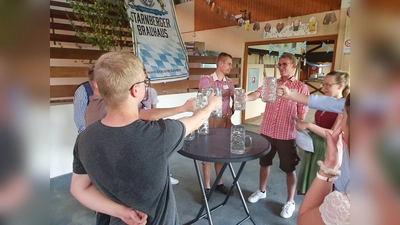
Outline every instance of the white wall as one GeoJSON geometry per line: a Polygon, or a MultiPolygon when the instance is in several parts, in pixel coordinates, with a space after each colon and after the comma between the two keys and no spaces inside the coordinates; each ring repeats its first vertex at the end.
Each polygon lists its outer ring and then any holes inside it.
{"type": "MultiPolygon", "coordinates": [[[[256,99],[255,101],[251,101],[246,103],[245,118],[246,119],[253,118],[261,115],[261,113],[263,113],[265,109],[265,103],[262,102],[261,99],[256,99]]],[[[258,87],[262,86],[263,80],[263,73],[264,65],[262,64],[248,64],[248,70],[251,68],[258,68],[259,70],[258,83],[258,87]]],[[[250,93],[247,86],[245,88],[247,94],[250,93]]]]}
{"type": "Polygon", "coordinates": [[[53,177],[72,172],[73,149],[77,135],[77,129],[73,120],[73,103],[69,104],[51,105],[50,108],[50,120],[51,142],[51,152],[50,177],[53,177]]]}

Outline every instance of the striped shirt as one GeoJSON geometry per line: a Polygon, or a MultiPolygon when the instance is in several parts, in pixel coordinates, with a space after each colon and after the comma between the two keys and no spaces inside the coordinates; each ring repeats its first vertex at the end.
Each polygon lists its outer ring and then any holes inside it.
{"type": "Polygon", "coordinates": [[[223,97],[222,112],[223,115],[230,115],[233,113],[230,109],[230,98],[234,99],[234,90],[235,88],[232,80],[225,76],[222,81],[219,81],[217,76],[215,72],[209,76],[205,76],[201,77],[199,84],[199,90],[201,93],[201,89],[206,88],[211,88],[209,87],[216,88],[220,88],[223,94],[230,90],[230,95],[231,96],[227,95],[223,97]],[[213,84],[213,79],[214,81],[214,87],[213,84]]]}
{"type": "MultiPolygon", "coordinates": [[[[277,98],[275,102],[271,103],[266,103],[265,110],[259,131],[260,133],[272,138],[282,140],[290,140],[295,138],[296,131],[294,123],[291,117],[298,118],[298,114],[306,114],[308,111],[308,106],[289,100],[281,98],[277,98]]],[[[288,80],[283,82],[282,78],[277,79],[277,84],[286,86],[293,91],[294,88],[298,93],[309,95],[309,91],[307,85],[297,80],[293,76],[288,80]]],[[[260,97],[261,99],[262,86],[255,91],[260,93],[260,97]]]]}

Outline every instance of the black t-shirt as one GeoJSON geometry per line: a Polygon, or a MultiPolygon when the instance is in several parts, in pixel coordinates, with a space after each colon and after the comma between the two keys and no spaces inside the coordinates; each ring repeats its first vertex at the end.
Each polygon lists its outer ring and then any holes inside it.
{"type": "MultiPolygon", "coordinates": [[[[99,121],[94,123],[78,136],[74,149],[73,171],[77,174],[88,174],[95,187],[113,201],[141,211],[148,215],[148,224],[179,224],[174,195],[169,177],[168,160],[172,153],[182,148],[186,130],[184,125],[180,121],[167,119],[147,122],[138,119],[125,127],[109,127],[104,125],[99,121]]],[[[111,224],[124,224],[118,219],[112,218],[111,224]]]]}

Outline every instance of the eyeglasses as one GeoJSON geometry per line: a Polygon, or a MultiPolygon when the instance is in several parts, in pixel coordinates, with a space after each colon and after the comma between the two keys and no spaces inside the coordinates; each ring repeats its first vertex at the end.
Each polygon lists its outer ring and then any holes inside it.
{"type": "Polygon", "coordinates": [[[287,64],[289,63],[281,63],[283,64],[279,63],[275,66],[278,67],[286,67],[291,64],[293,63],[291,63],[287,64]]]}
{"type": "Polygon", "coordinates": [[[327,87],[328,88],[336,84],[337,84],[339,83],[334,83],[330,84],[326,83],[321,83],[320,86],[323,87],[327,87]]]}
{"type": "Polygon", "coordinates": [[[131,90],[135,84],[136,85],[142,83],[144,83],[147,88],[150,84],[150,78],[146,77],[143,81],[137,82],[133,84],[129,90],[131,90]]]}

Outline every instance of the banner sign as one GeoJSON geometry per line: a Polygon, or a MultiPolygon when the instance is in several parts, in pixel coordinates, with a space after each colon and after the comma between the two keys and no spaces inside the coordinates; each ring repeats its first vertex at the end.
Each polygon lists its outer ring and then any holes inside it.
{"type": "Polygon", "coordinates": [[[152,82],[158,83],[186,79],[188,76],[188,59],[183,41],[181,37],[177,23],[173,0],[125,0],[127,7],[127,11],[128,15],[131,19],[130,24],[132,28],[132,37],[135,53],[142,62],[152,82]]]}

